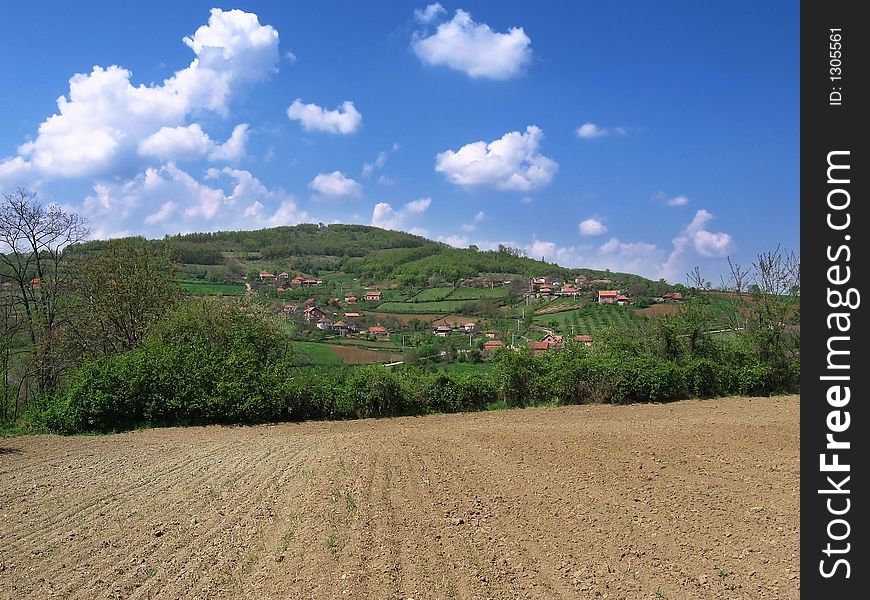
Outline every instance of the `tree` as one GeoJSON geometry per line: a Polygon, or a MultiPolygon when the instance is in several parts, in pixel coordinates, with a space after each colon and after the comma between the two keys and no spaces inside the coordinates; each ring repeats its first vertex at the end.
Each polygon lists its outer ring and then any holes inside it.
{"type": "Polygon", "coordinates": [[[38,201],[35,193],[19,188],[16,192],[4,194],[0,215],[0,261],[6,276],[12,283],[23,311],[25,327],[32,346],[32,365],[38,393],[53,391],[57,388],[63,367],[63,357],[58,356],[54,338],[59,326],[62,291],[69,281],[66,262],[68,247],[84,240],[89,233],[85,219],[56,205],[43,206],[38,201]]]}
{"type": "Polygon", "coordinates": [[[104,356],[132,350],[143,341],[151,326],[159,320],[179,297],[180,292],[174,277],[174,270],[167,245],[151,243],[140,237],[109,241],[102,252],[86,258],[78,265],[71,283],[72,300],[76,307],[69,329],[71,343],[82,359],[104,356]]]}

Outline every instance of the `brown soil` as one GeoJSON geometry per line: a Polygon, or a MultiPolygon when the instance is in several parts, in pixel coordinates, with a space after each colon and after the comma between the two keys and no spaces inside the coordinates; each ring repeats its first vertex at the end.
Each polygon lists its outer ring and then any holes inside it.
{"type": "Polygon", "coordinates": [[[0,439],[0,598],[267,598],[444,599],[452,598],[791,599],[799,598],[799,396],[768,398],[734,398],[653,405],[567,407],[366,421],[148,430],[101,437],[32,436],[0,439]]]}
{"type": "Polygon", "coordinates": [[[329,349],[340,357],[345,364],[362,364],[383,363],[401,360],[402,355],[398,353],[372,350],[348,345],[328,345],[329,349]]]}

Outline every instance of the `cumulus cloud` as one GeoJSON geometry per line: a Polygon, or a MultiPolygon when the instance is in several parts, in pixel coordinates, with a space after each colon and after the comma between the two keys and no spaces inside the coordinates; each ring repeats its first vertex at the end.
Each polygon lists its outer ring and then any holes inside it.
{"type": "MultiPolygon", "coordinates": [[[[473,78],[483,77],[498,80],[505,80],[519,75],[531,59],[530,39],[521,27],[513,27],[506,33],[495,32],[488,25],[476,23],[468,12],[460,9],[456,11],[453,19],[438,26],[434,34],[428,35],[419,31],[413,35],[411,45],[414,52],[425,65],[443,65],[455,70],[463,72],[473,78]]],[[[430,5],[423,13],[424,18],[429,13],[431,21],[438,13],[438,9],[429,10],[434,5],[430,5]]]]}
{"type": "Polygon", "coordinates": [[[580,126],[576,131],[577,136],[582,139],[592,139],[608,135],[608,131],[591,122],[587,122],[580,126]]]}
{"type": "Polygon", "coordinates": [[[426,9],[415,9],[414,12],[415,18],[419,23],[428,24],[435,20],[440,15],[446,12],[443,6],[439,3],[434,3],[426,6],[426,9]]]}
{"type": "Polygon", "coordinates": [[[313,190],[325,196],[332,197],[358,197],[361,193],[361,185],[356,181],[347,177],[338,170],[328,174],[319,174],[309,183],[308,187],[313,190]]]}
{"type": "Polygon", "coordinates": [[[195,160],[205,158],[214,161],[236,162],[245,155],[248,125],[242,124],[235,127],[229,139],[223,144],[217,144],[204,132],[199,124],[195,123],[185,127],[163,127],[140,142],[137,150],[139,155],[152,157],[165,161],[174,161],[195,160]]]}
{"type": "Polygon", "coordinates": [[[486,219],[486,215],[483,211],[479,211],[474,217],[471,222],[460,225],[460,229],[465,232],[471,232],[475,231],[482,222],[486,219]]]}
{"type": "Polygon", "coordinates": [[[601,245],[590,259],[590,267],[600,269],[608,269],[619,272],[631,272],[653,278],[658,272],[658,263],[662,260],[663,253],[655,244],[643,242],[623,242],[614,236],[601,245]]]}
{"type": "Polygon", "coordinates": [[[732,235],[723,232],[713,233],[706,229],[707,224],[714,218],[712,214],[704,209],[699,209],[696,213],[692,221],[672,240],[673,250],[661,267],[662,277],[671,280],[678,278],[685,270],[684,257],[693,251],[699,256],[707,258],[712,257],[723,257],[732,249],[733,245],[732,235]]]}
{"type": "Polygon", "coordinates": [[[581,236],[593,236],[602,235],[607,232],[607,227],[600,221],[593,218],[589,218],[579,223],[579,232],[581,236]]]}
{"type": "MultiPolygon", "coordinates": [[[[239,89],[250,83],[263,80],[276,70],[278,59],[278,32],[269,25],[260,25],[257,15],[236,10],[212,9],[208,24],[198,28],[194,34],[182,40],[196,55],[192,62],[159,85],[132,85],[132,72],[119,66],[95,66],[90,73],[74,75],[69,81],[69,93],[57,99],[58,112],[41,123],[35,138],[21,145],[16,156],[0,163],[0,175],[11,178],[23,171],[36,172],[39,176],[69,178],[105,174],[126,160],[136,157],[140,144],[164,128],[185,128],[188,117],[204,112],[227,116],[230,100],[239,89]]],[[[204,139],[196,140],[196,130],[177,131],[175,150],[197,155],[204,139]]],[[[145,145],[158,146],[157,140],[145,145]]]]}
{"type": "Polygon", "coordinates": [[[497,140],[487,143],[483,141],[474,142],[461,147],[458,151],[448,150],[436,155],[436,171],[444,174],[451,183],[467,188],[482,187],[500,190],[525,191],[539,188],[550,183],[558,169],[558,163],[540,153],[539,146],[544,132],[535,125],[527,126],[525,134],[515,131],[506,134],[497,140]]]}
{"type": "Polygon", "coordinates": [[[455,235],[451,236],[438,236],[437,241],[445,243],[455,248],[465,248],[470,245],[469,238],[465,236],[458,236],[455,235]]]}
{"type": "Polygon", "coordinates": [[[379,152],[375,160],[370,163],[364,163],[362,170],[363,176],[368,177],[372,175],[376,170],[380,170],[385,166],[390,154],[395,153],[400,147],[399,143],[394,143],[389,151],[383,151],[379,152]]]}
{"type": "Polygon", "coordinates": [[[142,174],[122,183],[98,181],[76,212],[87,216],[97,237],[105,237],[117,231],[135,231],[157,237],[170,233],[224,229],[238,229],[243,222],[246,229],[298,223],[306,220],[309,215],[297,207],[294,197],[279,189],[269,189],[248,171],[226,167],[219,169],[210,169],[201,182],[172,162],[158,167],[147,168],[142,174]]]}
{"type": "Polygon", "coordinates": [[[425,230],[414,228],[408,228],[407,223],[415,216],[423,214],[429,207],[431,203],[431,198],[423,198],[407,203],[401,209],[396,210],[388,203],[380,203],[376,204],[373,210],[371,224],[385,229],[400,230],[426,236],[425,230]]]}
{"type": "Polygon", "coordinates": [[[299,121],[304,129],[308,131],[319,131],[337,134],[350,134],[355,132],[359,127],[362,121],[362,116],[351,101],[344,101],[340,107],[334,110],[327,110],[315,104],[303,104],[301,99],[296,99],[287,110],[287,114],[290,119],[299,121]]]}

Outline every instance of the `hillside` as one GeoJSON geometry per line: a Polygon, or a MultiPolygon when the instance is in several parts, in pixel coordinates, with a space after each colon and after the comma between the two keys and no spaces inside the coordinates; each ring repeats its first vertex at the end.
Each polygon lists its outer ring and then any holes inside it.
{"type": "MultiPolygon", "coordinates": [[[[473,246],[461,250],[416,235],[364,225],[332,224],[303,224],[250,231],[226,231],[168,236],[158,243],[167,244],[181,267],[182,278],[205,279],[213,283],[242,283],[248,275],[263,270],[294,271],[314,276],[327,272],[344,272],[371,283],[390,281],[403,286],[429,286],[482,276],[518,276],[526,279],[538,276],[567,279],[582,275],[592,279],[609,279],[635,296],[656,295],[668,290],[670,286],[628,273],[616,273],[586,268],[569,268],[524,256],[521,250],[503,246],[495,250],[482,251],[473,246]]],[[[94,241],[78,246],[81,252],[98,251],[105,242],[94,241]]]]}

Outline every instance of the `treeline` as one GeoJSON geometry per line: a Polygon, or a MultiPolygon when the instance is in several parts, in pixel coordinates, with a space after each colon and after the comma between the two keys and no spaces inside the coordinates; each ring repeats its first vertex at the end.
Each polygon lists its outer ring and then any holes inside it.
{"type": "MultiPolygon", "coordinates": [[[[229,337],[214,341],[195,336],[180,342],[174,337],[182,320],[176,317],[168,328],[137,350],[88,365],[78,374],[66,392],[35,408],[31,417],[55,432],[68,433],[120,431],[137,427],[361,418],[484,410],[488,408],[603,403],[668,402],[692,397],[703,398],[734,394],[761,395],[796,390],[798,365],[791,365],[786,372],[778,372],[751,353],[731,348],[726,358],[695,356],[673,361],[650,355],[611,355],[570,344],[564,351],[535,357],[527,352],[501,351],[490,370],[478,373],[440,372],[413,366],[390,368],[380,365],[333,367],[294,367],[280,344],[242,343],[229,337]]],[[[238,334],[255,323],[236,320],[229,329],[238,334]]]]}

